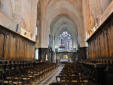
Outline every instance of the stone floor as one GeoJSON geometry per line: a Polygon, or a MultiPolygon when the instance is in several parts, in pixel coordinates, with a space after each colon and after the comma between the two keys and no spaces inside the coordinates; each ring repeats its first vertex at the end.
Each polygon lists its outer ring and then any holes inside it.
{"type": "MultiPolygon", "coordinates": [[[[50,85],[52,83],[56,82],[56,76],[59,75],[59,74],[62,70],[64,66],[62,65],[60,65],[57,69],[53,71],[50,75],[43,79],[40,83],[36,84],[37,85],[50,85]]],[[[87,81],[89,82],[85,85],[97,85],[95,84],[91,81],[87,81]]],[[[82,84],[81,83],[81,85],[82,85],[82,84]]]]}
{"type": "Polygon", "coordinates": [[[53,73],[52,73],[44,79],[39,83],[36,85],[48,85],[54,82],[56,82],[56,76],[59,75],[59,74],[62,70],[63,69],[63,65],[60,65],[56,70],[55,69],[53,73]]]}

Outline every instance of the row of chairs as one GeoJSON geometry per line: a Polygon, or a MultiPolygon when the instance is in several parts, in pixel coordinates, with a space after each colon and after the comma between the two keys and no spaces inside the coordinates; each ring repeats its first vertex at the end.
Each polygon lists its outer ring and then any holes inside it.
{"type": "Polygon", "coordinates": [[[24,61],[20,60],[22,61],[8,60],[1,60],[0,63],[0,85],[34,85],[39,82],[52,72],[57,66],[55,63],[43,62],[41,63],[37,61],[24,61]]]}
{"type": "Polygon", "coordinates": [[[81,63],[86,63],[84,64],[88,63],[86,64],[90,63],[88,64],[92,63],[96,64],[94,63],[99,64],[113,64],[113,58],[109,57],[110,58],[101,58],[89,59],[81,61],[81,63]]]}
{"type": "Polygon", "coordinates": [[[104,85],[112,85],[113,84],[112,80],[113,76],[111,76],[113,73],[113,58],[96,58],[98,59],[94,58],[96,59],[88,59],[80,62],[81,65],[83,65],[83,67],[87,68],[92,74],[93,72],[93,76],[91,73],[90,76],[91,74],[90,79],[93,80],[95,82],[97,83],[95,84],[104,85]]]}
{"type": "Polygon", "coordinates": [[[84,85],[88,84],[88,83],[92,76],[90,75],[93,75],[93,72],[90,70],[86,68],[82,65],[78,63],[65,63],[64,67],[60,74],[56,77],[57,84],[55,85],[59,84],[57,85],[84,85]]]}

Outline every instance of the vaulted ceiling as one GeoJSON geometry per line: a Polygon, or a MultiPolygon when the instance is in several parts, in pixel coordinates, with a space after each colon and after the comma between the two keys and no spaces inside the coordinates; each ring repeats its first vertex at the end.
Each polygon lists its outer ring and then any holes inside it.
{"type": "MultiPolygon", "coordinates": [[[[78,41],[82,47],[83,46],[85,45],[84,41],[85,37],[85,30],[83,28],[84,24],[83,26],[83,20],[82,5],[82,0],[47,0],[45,3],[45,0],[42,0],[43,5],[44,4],[42,8],[43,8],[42,14],[43,12],[42,19],[42,30],[43,32],[41,36],[42,36],[42,44],[41,42],[42,46],[43,46],[47,47],[48,45],[47,41],[49,41],[49,37],[46,37],[50,34],[57,35],[61,33],[61,32],[65,30],[69,31],[72,35],[75,43],[77,41],[75,40],[79,40],[78,41]],[[78,39],[77,38],[77,33],[79,37],[78,39]]],[[[75,45],[74,45],[75,47],[77,46],[75,45]]]]}

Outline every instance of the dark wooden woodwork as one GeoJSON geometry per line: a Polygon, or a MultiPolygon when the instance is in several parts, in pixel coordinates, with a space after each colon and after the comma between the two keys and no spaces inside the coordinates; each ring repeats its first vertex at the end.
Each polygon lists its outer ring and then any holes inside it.
{"type": "Polygon", "coordinates": [[[27,60],[28,61],[22,60],[0,60],[0,85],[36,85],[34,84],[40,83],[41,79],[42,80],[52,72],[54,71],[55,68],[56,70],[57,64],[53,63],[46,62],[42,62],[40,63],[39,61],[35,61],[31,60],[33,61],[27,60]]]}
{"type": "Polygon", "coordinates": [[[2,59],[3,57],[4,46],[4,42],[5,38],[4,40],[4,34],[1,34],[0,32],[0,55],[2,59]]]}
{"type": "Polygon", "coordinates": [[[94,34],[88,41],[88,54],[89,58],[113,58],[113,12],[110,17],[102,24],[94,34]]]}
{"type": "Polygon", "coordinates": [[[78,56],[78,60],[83,60],[87,58],[87,47],[80,47],[79,50],[78,49],[76,55],[78,56]]]}
{"type": "Polygon", "coordinates": [[[0,27],[0,59],[34,59],[34,49],[35,43],[31,41],[26,38],[25,38],[18,34],[8,30],[5,28],[1,26],[0,27]]]}
{"type": "Polygon", "coordinates": [[[39,48],[39,57],[40,55],[39,59],[41,62],[45,62],[46,60],[46,55],[50,56],[49,55],[49,48],[39,48]]]}
{"type": "Polygon", "coordinates": [[[81,64],[86,67],[87,67],[87,69],[93,73],[94,70],[94,76],[90,79],[93,80],[95,82],[96,82],[97,85],[112,85],[113,83],[112,78],[113,80],[113,74],[112,76],[113,72],[113,12],[108,18],[96,31],[88,40],[87,43],[88,41],[88,59],[81,61],[81,64]]]}
{"type": "Polygon", "coordinates": [[[90,78],[92,74],[91,71],[87,71],[89,70],[78,63],[64,63],[64,67],[60,74],[58,74],[60,75],[56,77],[57,83],[63,85],[89,85],[87,83],[89,82],[89,78],[90,78]]]}

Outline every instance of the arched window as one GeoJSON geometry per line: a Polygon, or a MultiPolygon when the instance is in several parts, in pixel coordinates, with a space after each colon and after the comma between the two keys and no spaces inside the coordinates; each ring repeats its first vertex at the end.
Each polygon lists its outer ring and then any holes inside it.
{"type": "Polygon", "coordinates": [[[64,32],[62,32],[59,37],[59,41],[60,41],[58,50],[61,51],[71,51],[72,49],[72,38],[71,34],[70,34],[66,31],[64,32]]]}
{"type": "Polygon", "coordinates": [[[36,36],[38,36],[38,26],[36,26],[36,36]]]}
{"type": "Polygon", "coordinates": [[[38,60],[39,58],[39,49],[35,49],[35,60],[38,60]]]}

